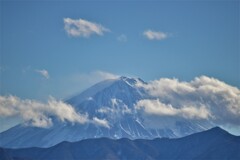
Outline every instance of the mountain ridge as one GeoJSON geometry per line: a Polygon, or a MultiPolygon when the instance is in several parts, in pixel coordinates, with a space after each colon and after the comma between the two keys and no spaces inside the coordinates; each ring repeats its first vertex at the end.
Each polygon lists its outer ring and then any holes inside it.
{"type": "Polygon", "coordinates": [[[240,136],[234,136],[229,133],[218,127],[216,127],[209,130],[197,133],[181,138],[158,138],[150,140],[140,139],[132,140],[125,138],[115,140],[107,138],[87,139],[76,142],[62,142],[52,147],[48,148],[36,148],[14,149],[4,149],[9,156],[20,159],[23,158],[28,159],[43,160],[58,160],[63,160],[92,159],[239,159],[240,157],[239,148],[240,150],[240,136]]]}

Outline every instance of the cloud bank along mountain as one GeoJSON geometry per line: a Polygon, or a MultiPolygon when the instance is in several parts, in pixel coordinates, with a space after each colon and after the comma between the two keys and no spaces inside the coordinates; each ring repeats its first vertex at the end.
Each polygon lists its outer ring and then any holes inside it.
{"type": "Polygon", "coordinates": [[[88,115],[85,113],[80,113],[75,110],[73,106],[62,101],[58,100],[52,97],[50,97],[47,103],[43,103],[38,101],[32,100],[27,99],[23,100],[15,96],[0,96],[0,116],[4,117],[11,116],[17,116],[23,119],[24,121],[24,125],[28,125],[38,127],[44,128],[48,128],[52,126],[53,124],[52,120],[52,116],[59,119],[59,120],[63,122],[66,121],[73,123],[85,124],[86,123],[93,123],[97,125],[100,125],[108,127],[106,120],[95,117],[92,120],[88,119],[88,115]]]}
{"type": "MultiPolygon", "coordinates": [[[[240,125],[240,90],[223,82],[216,79],[203,76],[195,78],[192,82],[181,82],[177,79],[162,78],[159,80],[152,81],[148,83],[143,83],[137,80],[135,86],[143,89],[151,96],[149,98],[139,100],[135,105],[135,109],[144,116],[148,118],[153,117],[150,123],[157,124],[159,123],[153,120],[158,120],[157,117],[162,118],[171,119],[175,122],[177,119],[202,120],[210,119],[220,125],[230,124],[235,125],[240,125]]],[[[55,116],[62,121],[66,121],[83,124],[91,121],[104,126],[109,127],[108,122],[104,119],[99,119],[98,117],[94,117],[92,121],[88,119],[88,113],[83,113],[77,112],[73,106],[64,102],[51,97],[49,99],[47,103],[43,103],[35,100],[28,100],[30,99],[23,100],[15,96],[0,96],[0,116],[20,116],[23,120],[27,121],[29,125],[40,127],[50,127],[53,125],[50,117],[55,116]]],[[[125,105],[119,110],[116,108],[101,107],[97,112],[106,113],[114,113],[124,112],[128,113],[133,112],[125,105]]],[[[117,99],[111,99],[112,105],[116,105],[121,101],[117,99]]],[[[90,101],[92,97],[88,97],[90,101]]],[[[157,125],[153,127],[159,127],[157,125]]]]}
{"type": "Polygon", "coordinates": [[[70,98],[64,102],[51,98],[45,103],[40,102],[33,100],[23,100],[17,97],[11,96],[0,96],[0,116],[20,116],[24,121],[24,123],[16,126],[0,134],[3,140],[0,142],[0,146],[11,147],[29,147],[33,146],[48,147],[63,141],[75,141],[88,138],[104,137],[115,138],[120,138],[124,137],[133,139],[140,138],[173,137],[180,137],[204,130],[208,129],[214,126],[240,126],[240,90],[216,79],[204,76],[200,76],[189,82],[182,82],[176,79],[163,78],[147,83],[137,78],[120,77],[112,79],[105,80],[91,87],[80,94],[70,98]]]}
{"type": "Polygon", "coordinates": [[[189,82],[181,82],[177,79],[162,78],[159,80],[152,81],[149,83],[137,83],[138,87],[144,88],[152,97],[149,99],[144,99],[137,102],[136,107],[137,109],[142,111],[144,116],[147,116],[148,118],[155,117],[148,122],[153,125],[157,124],[158,118],[166,118],[172,123],[179,119],[194,120],[209,120],[213,122],[218,125],[240,125],[240,90],[223,82],[216,79],[205,76],[200,77],[196,77],[193,81],[189,82]]]}

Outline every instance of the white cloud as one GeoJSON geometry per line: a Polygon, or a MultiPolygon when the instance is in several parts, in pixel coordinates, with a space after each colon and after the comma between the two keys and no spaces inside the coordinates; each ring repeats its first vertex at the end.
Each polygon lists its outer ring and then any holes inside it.
{"type": "Polygon", "coordinates": [[[43,128],[49,127],[53,125],[52,122],[51,116],[57,117],[60,121],[68,121],[74,123],[79,123],[81,124],[89,122],[87,115],[79,113],[78,114],[72,106],[61,101],[59,101],[51,97],[46,104],[35,100],[31,100],[27,99],[23,100],[15,96],[0,96],[0,116],[5,117],[18,116],[24,120],[25,124],[34,126],[39,127],[45,127],[43,128]]]}
{"type": "Polygon", "coordinates": [[[93,119],[89,119],[87,114],[80,113],[75,110],[74,107],[69,104],[63,102],[52,97],[51,96],[47,102],[47,103],[40,102],[35,100],[26,99],[24,100],[19,98],[15,96],[9,95],[11,96],[0,96],[0,117],[16,117],[16,116],[23,120],[24,124],[27,125],[45,128],[51,127],[53,125],[52,118],[49,117],[55,117],[61,121],[62,122],[69,121],[67,122],[83,124],[88,123],[92,123],[98,126],[102,126],[107,128],[111,128],[107,120],[105,119],[100,119],[96,117],[93,117],[93,119]]]}
{"type": "Polygon", "coordinates": [[[205,106],[199,106],[201,107],[193,106],[184,106],[180,108],[175,108],[170,104],[165,104],[159,101],[160,100],[156,100],[144,99],[146,100],[142,100],[138,101],[136,105],[135,104],[136,109],[142,109],[148,114],[163,116],[175,116],[184,118],[189,119],[208,119],[211,115],[211,113],[207,110],[205,106]]]}
{"type": "Polygon", "coordinates": [[[50,78],[49,74],[47,70],[43,69],[44,70],[34,70],[45,78],[48,79],[50,78]]]}
{"type": "Polygon", "coordinates": [[[117,37],[117,40],[121,42],[127,42],[127,36],[125,34],[121,34],[121,35],[117,37]]]}
{"type": "Polygon", "coordinates": [[[106,32],[109,32],[110,30],[106,28],[99,24],[82,19],[78,19],[64,18],[64,28],[68,34],[69,35],[75,37],[89,37],[94,34],[99,35],[103,35],[105,31],[106,32]]]}
{"type": "Polygon", "coordinates": [[[108,121],[105,119],[100,119],[96,117],[93,117],[93,122],[94,124],[108,128],[110,128],[108,121]]]}
{"type": "Polygon", "coordinates": [[[111,103],[110,107],[104,106],[100,107],[97,111],[97,112],[102,113],[107,115],[111,115],[110,117],[114,118],[118,118],[116,117],[126,114],[131,114],[132,112],[132,110],[125,104],[120,100],[118,99],[113,98],[115,99],[111,99],[111,103]]]}
{"type": "Polygon", "coordinates": [[[98,78],[103,80],[106,79],[116,79],[120,77],[119,75],[113,74],[108,72],[102,71],[94,71],[96,72],[92,72],[92,75],[95,77],[100,77],[98,78]]]}
{"type": "Polygon", "coordinates": [[[99,114],[107,119],[111,124],[115,124],[115,123],[120,121],[124,118],[126,114],[131,115],[133,113],[131,109],[121,100],[114,98],[113,98],[107,106],[102,106],[98,109],[96,110],[98,115],[99,112],[99,114]]]}
{"type": "Polygon", "coordinates": [[[143,34],[147,39],[152,40],[162,40],[167,38],[168,36],[168,34],[163,32],[157,31],[147,30],[143,32],[143,34]]]}
{"type": "Polygon", "coordinates": [[[77,94],[82,91],[83,91],[99,82],[109,79],[116,79],[120,77],[119,75],[113,74],[109,72],[105,71],[97,70],[99,71],[94,71],[86,73],[81,73],[77,72],[69,74],[70,75],[65,75],[64,78],[57,80],[59,81],[56,85],[55,83],[57,90],[58,88],[58,97],[62,98],[63,99],[71,97],[75,94],[77,94]]]}
{"type": "Polygon", "coordinates": [[[185,119],[206,119],[218,125],[240,125],[240,90],[223,82],[216,79],[205,76],[197,77],[192,81],[188,82],[182,82],[176,79],[161,78],[160,80],[151,81],[148,84],[138,83],[138,87],[141,87],[146,90],[146,92],[152,96],[152,99],[148,99],[140,101],[136,104],[136,108],[140,110],[149,115],[168,116],[173,116],[181,117],[185,119]]]}
{"type": "Polygon", "coordinates": [[[120,77],[119,75],[113,74],[109,72],[103,71],[92,71],[94,72],[86,73],[76,74],[71,78],[79,84],[80,83],[84,84],[85,83],[89,83],[84,85],[92,85],[101,81],[109,79],[116,79],[120,77]]]}

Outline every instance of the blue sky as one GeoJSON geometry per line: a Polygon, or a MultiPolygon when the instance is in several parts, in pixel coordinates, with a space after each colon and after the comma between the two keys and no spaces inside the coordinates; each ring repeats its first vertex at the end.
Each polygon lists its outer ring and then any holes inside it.
{"type": "MultiPolygon", "coordinates": [[[[62,98],[77,91],[76,90],[70,91],[66,94],[59,93],[69,87],[70,84],[64,86],[65,83],[72,83],[65,78],[77,74],[87,74],[99,70],[121,75],[133,75],[141,78],[147,81],[166,77],[170,78],[174,77],[183,80],[192,80],[195,76],[206,75],[217,78],[224,81],[229,84],[240,87],[239,16],[239,1],[201,1],[195,2],[191,1],[181,2],[68,2],[32,2],[28,1],[24,2],[9,2],[3,1],[1,7],[1,95],[12,94],[25,98],[31,98],[44,99],[49,95],[62,98]],[[100,24],[112,31],[106,32],[102,36],[94,35],[87,38],[81,37],[72,37],[68,35],[64,29],[64,18],[81,19],[100,24]],[[149,29],[169,34],[167,38],[162,40],[149,40],[143,36],[143,32],[149,29]],[[41,70],[46,69],[51,77],[47,80],[37,74],[34,70],[41,70]],[[123,34],[127,37],[127,42],[121,42],[116,39],[123,34]]],[[[79,89],[86,88],[85,84],[79,84],[79,89]]]]}
{"type": "Polygon", "coordinates": [[[162,77],[175,78],[185,81],[191,81],[195,76],[205,75],[219,79],[230,85],[240,88],[240,58],[239,39],[240,35],[239,16],[239,1],[159,1],[123,2],[101,1],[81,2],[77,1],[67,2],[46,1],[42,2],[24,1],[19,2],[13,1],[1,1],[1,47],[0,56],[1,60],[0,67],[0,95],[13,95],[23,98],[46,100],[50,94],[57,98],[63,99],[83,90],[103,77],[102,73],[106,75],[113,74],[139,77],[146,81],[157,79],[162,77]],[[75,20],[81,19],[92,24],[96,24],[106,29],[101,34],[93,33],[87,36],[74,36],[67,33],[64,22],[64,18],[75,20]],[[155,36],[152,40],[145,33],[151,30],[155,36]]]}

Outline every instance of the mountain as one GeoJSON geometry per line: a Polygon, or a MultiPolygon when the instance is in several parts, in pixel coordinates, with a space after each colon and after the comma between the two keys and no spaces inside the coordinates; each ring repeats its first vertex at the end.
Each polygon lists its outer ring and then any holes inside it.
{"type": "Polygon", "coordinates": [[[13,158],[7,153],[5,149],[1,148],[0,149],[0,160],[13,160],[13,158]]]}
{"type": "Polygon", "coordinates": [[[144,159],[154,160],[155,159],[172,159],[170,160],[179,159],[219,159],[217,160],[226,159],[230,159],[234,160],[240,159],[240,137],[232,135],[218,127],[188,136],[181,138],[175,139],[163,138],[159,138],[152,140],[146,140],[140,139],[134,140],[126,139],[126,138],[115,140],[106,138],[90,139],[84,140],[77,142],[63,142],[59,144],[49,148],[37,148],[15,149],[4,149],[11,157],[20,158],[39,160],[65,160],[92,159],[90,160],[99,159],[97,160],[106,159],[114,159],[118,160],[130,159],[134,160],[135,159],[139,160],[144,159]]]}
{"type": "Polygon", "coordinates": [[[109,123],[109,127],[100,126],[92,123],[81,124],[66,122],[60,122],[57,118],[52,117],[54,125],[49,128],[42,128],[20,124],[4,132],[0,133],[0,146],[11,148],[34,147],[49,147],[64,141],[75,142],[84,139],[106,137],[114,139],[124,138],[135,139],[151,139],[159,137],[170,137],[174,138],[188,135],[211,128],[213,125],[209,123],[205,124],[200,122],[182,121],[177,122],[174,127],[170,126],[156,128],[150,128],[144,121],[141,115],[136,110],[134,106],[137,101],[147,98],[153,98],[142,88],[137,86],[138,83],[147,84],[142,79],[136,78],[121,77],[117,79],[106,80],[95,85],[83,92],[66,100],[65,102],[72,105],[79,112],[88,114],[89,119],[93,119],[97,117],[99,119],[105,119],[109,123]]]}

